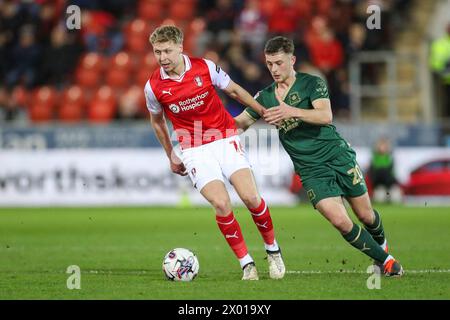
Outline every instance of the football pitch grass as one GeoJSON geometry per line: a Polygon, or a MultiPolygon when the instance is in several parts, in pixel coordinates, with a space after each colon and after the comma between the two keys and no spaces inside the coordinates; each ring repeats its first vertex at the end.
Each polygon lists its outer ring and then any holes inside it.
{"type": "Polygon", "coordinates": [[[367,281],[371,275],[366,272],[372,261],[367,257],[346,243],[334,228],[309,205],[293,207],[271,207],[277,239],[282,248],[287,270],[285,278],[281,280],[270,280],[261,238],[246,209],[240,208],[234,209],[250,251],[258,267],[260,281],[241,281],[242,272],[237,261],[219,231],[210,208],[85,208],[0,208],[0,299],[208,299],[450,299],[450,208],[388,206],[376,206],[382,215],[392,254],[400,260],[406,271],[403,278],[381,278],[380,289],[368,290],[367,281]],[[194,281],[186,283],[166,281],[161,268],[163,256],[174,247],[188,247],[198,255],[201,270],[194,281]],[[81,290],[69,290],[66,285],[69,275],[66,271],[71,264],[81,268],[81,290]]]}

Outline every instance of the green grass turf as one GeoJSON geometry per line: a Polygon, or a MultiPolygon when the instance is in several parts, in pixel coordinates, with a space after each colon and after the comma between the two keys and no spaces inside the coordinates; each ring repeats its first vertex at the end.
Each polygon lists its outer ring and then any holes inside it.
{"type": "Polygon", "coordinates": [[[283,280],[271,280],[268,276],[268,268],[260,236],[247,211],[241,208],[235,210],[250,251],[255,259],[260,275],[260,282],[245,282],[240,280],[241,272],[237,261],[217,228],[212,210],[208,208],[60,208],[0,209],[0,299],[450,299],[450,209],[445,208],[377,206],[383,218],[392,254],[400,260],[406,270],[404,278],[394,279],[382,277],[380,290],[368,290],[366,284],[369,274],[364,273],[371,262],[369,258],[350,246],[309,204],[293,208],[271,208],[278,241],[282,247],[288,273],[283,280]],[[186,283],[166,281],[161,269],[162,258],[173,247],[186,247],[197,253],[200,263],[200,274],[193,282],[186,283]],[[78,265],[81,269],[81,290],[68,290],[66,285],[68,265],[78,265]],[[296,271],[320,271],[320,273],[301,273],[296,271]]]}

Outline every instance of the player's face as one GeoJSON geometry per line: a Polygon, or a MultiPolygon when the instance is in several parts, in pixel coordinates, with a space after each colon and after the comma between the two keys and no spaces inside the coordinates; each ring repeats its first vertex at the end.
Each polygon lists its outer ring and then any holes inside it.
{"type": "Polygon", "coordinates": [[[289,78],[292,73],[292,71],[295,61],[295,56],[282,52],[274,54],[265,54],[266,64],[275,82],[280,83],[284,82],[289,78]]]}
{"type": "Polygon", "coordinates": [[[183,48],[181,44],[177,44],[172,41],[166,42],[160,42],[153,44],[153,51],[157,60],[159,64],[164,70],[167,73],[171,72],[176,69],[179,64],[181,63],[182,59],[181,55],[183,48]]]}

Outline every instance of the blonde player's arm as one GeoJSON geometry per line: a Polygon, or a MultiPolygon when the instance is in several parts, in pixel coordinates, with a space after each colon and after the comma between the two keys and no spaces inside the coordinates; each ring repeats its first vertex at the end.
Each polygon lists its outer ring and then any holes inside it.
{"type": "Polygon", "coordinates": [[[170,139],[169,132],[166,121],[165,122],[164,112],[158,113],[151,113],[150,119],[151,125],[160,143],[165,151],[170,163],[171,170],[175,173],[183,176],[187,175],[185,166],[182,162],[176,155],[173,149],[172,143],[170,139]]]}
{"type": "Polygon", "coordinates": [[[247,106],[251,108],[260,115],[262,116],[265,112],[265,108],[254,99],[247,91],[237,84],[231,80],[230,81],[227,87],[223,90],[227,95],[241,103],[242,105],[247,106]]]}
{"type": "Polygon", "coordinates": [[[246,111],[244,111],[234,118],[236,125],[240,132],[243,132],[247,130],[252,124],[256,122],[256,119],[255,119],[249,115],[246,111]]]}

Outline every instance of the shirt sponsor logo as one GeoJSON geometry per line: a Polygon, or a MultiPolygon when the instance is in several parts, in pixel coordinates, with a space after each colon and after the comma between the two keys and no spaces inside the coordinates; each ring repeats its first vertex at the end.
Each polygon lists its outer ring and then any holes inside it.
{"type": "Polygon", "coordinates": [[[169,109],[174,113],[179,113],[180,111],[180,110],[179,106],[175,104],[171,104],[170,106],[169,104],[169,109]]]}
{"type": "Polygon", "coordinates": [[[209,91],[207,91],[203,93],[196,96],[192,98],[189,98],[185,100],[177,102],[179,103],[177,104],[170,104],[169,109],[174,113],[178,113],[181,111],[187,111],[192,110],[205,104],[204,99],[209,95],[209,91]]]}

